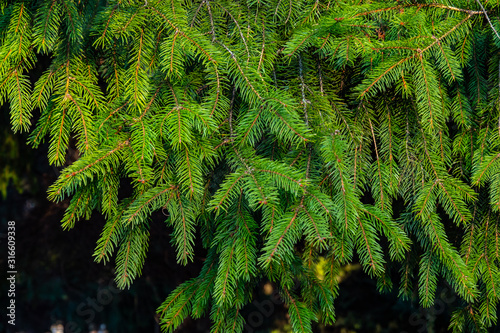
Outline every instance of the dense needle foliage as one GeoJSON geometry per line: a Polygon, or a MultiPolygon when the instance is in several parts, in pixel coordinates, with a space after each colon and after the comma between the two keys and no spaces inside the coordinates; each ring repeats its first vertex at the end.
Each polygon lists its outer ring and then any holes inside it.
{"type": "Polygon", "coordinates": [[[462,300],[449,323],[453,332],[483,332],[497,323],[497,305],[500,295],[500,102],[499,87],[500,41],[487,20],[486,11],[494,27],[499,28],[498,2],[486,2],[484,12],[476,1],[318,1],[247,0],[147,1],[1,0],[0,5],[0,102],[10,106],[12,130],[30,132],[30,144],[36,147],[47,140],[49,163],[61,167],[61,174],[49,191],[50,200],[71,200],[61,226],[69,228],[96,209],[108,218],[94,253],[96,262],[116,261],[116,282],[126,289],[140,273],[147,253],[151,215],[157,210],[166,214],[165,232],[170,232],[179,264],[185,265],[194,259],[194,243],[199,241],[209,252],[199,276],[182,284],[158,307],[163,332],[173,332],[187,316],[211,315],[213,332],[242,332],[245,323],[240,310],[252,300],[252,292],[260,281],[273,280],[287,305],[293,331],[310,333],[312,321],[333,322],[339,267],[357,259],[382,290],[399,289],[400,298],[411,298],[415,289],[424,308],[433,305],[438,279],[449,283],[462,300]],[[43,56],[51,61],[37,80],[31,76],[43,56]],[[76,147],[80,154],[76,161],[68,162],[67,147],[76,147]],[[326,260],[324,277],[315,273],[320,256],[326,260]],[[133,185],[132,194],[122,190],[124,182],[133,185]]]}

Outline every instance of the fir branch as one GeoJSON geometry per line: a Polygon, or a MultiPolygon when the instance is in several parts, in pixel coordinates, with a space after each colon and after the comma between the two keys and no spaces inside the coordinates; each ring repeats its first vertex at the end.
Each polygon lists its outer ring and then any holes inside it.
{"type": "Polygon", "coordinates": [[[376,157],[377,164],[378,168],[378,172],[380,188],[380,199],[381,209],[384,210],[384,190],[382,177],[381,170],[380,159],[379,155],[375,136],[373,128],[373,126],[370,119],[369,118],[369,122],[373,140],[376,157]]]}
{"type": "Polygon", "coordinates": [[[289,312],[291,319],[292,326],[296,331],[305,332],[312,332],[311,325],[311,320],[309,312],[307,308],[297,300],[295,298],[287,288],[283,287],[288,305],[290,306],[290,312],[289,312]]]}
{"type": "Polygon", "coordinates": [[[178,27],[161,12],[157,9],[153,7],[149,7],[162,18],[163,18],[166,23],[175,31],[188,40],[204,55],[205,55],[207,59],[215,65],[217,63],[213,57],[202,47],[194,39],[189,36],[178,27]]]}
{"type": "Polygon", "coordinates": [[[276,242],[272,246],[267,249],[265,254],[263,262],[268,266],[275,256],[278,249],[289,231],[295,223],[296,220],[301,206],[303,203],[303,199],[302,199],[299,205],[291,212],[293,213],[290,219],[287,219],[287,222],[283,231],[278,238],[276,242]]]}
{"type": "Polygon", "coordinates": [[[158,311],[163,308],[160,314],[161,322],[162,329],[167,332],[173,332],[180,325],[190,309],[191,303],[196,294],[196,292],[199,288],[199,285],[197,279],[193,279],[177,288],[174,292],[175,297],[169,300],[169,299],[163,304],[159,307],[158,311]],[[173,314],[169,311],[172,307],[172,305],[176,305],[173,309],[173,314]],[[186,294],[189,290],[189,293],[186,297],[186,294]]]}
{"type": "Polygon", "coordinates": [[[89,136],[90,134],[88,130],[88,126],[86,123],[86,118],[87,118],[84,114],[84,112],[80,106],[75,100],[71,94],[69,94],[64,97],[68,99],[69,99],[77,109],[80,116],[81,122],[83,128],[84,136],[84,143],[85,151],[89,150],[91,148],[90,145],[90,140],[89,136]]]}
{"type": "Polygon", "coordinates": [[[480,15],[484,13],[480,11],[476,11],[449,6],[444,4],[435,3],[427,4],[416,3],[414,4],[409,4],[399,5],[391,7],[386,7],[368,11],[360,12],[352,17],[363,16],[379,13],[385,11],[398,11],[403,9],[406,7],[414,7],[423,8],[427,7],[445,9],[452,11],[462,12],[468,14],[469,16],[476,15],[480,15]]]}
{"type": "Polygon", "coordinates": [[[494,27],[485,9],[480,1],[481,0],[476,0],[476,1],[480,7],[482,12],[486,18],[492,30],[498,39],[500,40],[500,36],[499,34],[494,27]]]}
{"type": "Polygon", "coordinates": [[[37,148],[48,135],[48,161],[58,166],[77,159],[63,169],[47,194],[52,201],[70,200],[61,222],[65,229],[97,212],[107,218],[93,255],[96,261],[106,263],[116,250],[116,280],[121,288],[129,287],[142,271],[149,242],[149,225],[165,214],[178,264],[187,265],[202,247],[207,253],[199,276],[181,283],[158,308],[162,332],[174,332],[187,317],[210,316],[213,331],[244,331],[244,313],[260,280],[279,284],[293,331],[312,331],[312,321],[331,324],[336,320],[332,303],[338,292],[340,265],[351,263],[356,250],[363,269],[376,280],[380,291],[391,289],[391,270],[400,270],[399,296],[406,298],[417,292],[422,306],[432,307],[441,277],[452,286],[465,305],[452,314],[450,329],[463,332],[484,331],[497,324],[496,309],[500,293],[498,260],[500,256],[499,207],[500,203],[498,89],[497,31],[480,0],[477,12],[468,4],[373,2],[343,4],[275,0],[240,3],[209,1],[119,1],[114,3],[43,0],[37,3],[5,2],[0,5],[0,104],[8,108],[14,131],[29,131],[29,142],[37,148]],[[34,108],[41,110],[34,129],[29,128],[34,108]],[[132,192],[122,190],[123,182],[131,182],[132,192]],[[296,282],[302,287],[297,294],[291,288],[296,282]],[[373,205],[364,203],[368,197],[376,199],[373,205]],[[451,230],[444,222],[455,222],[451,230]]]}

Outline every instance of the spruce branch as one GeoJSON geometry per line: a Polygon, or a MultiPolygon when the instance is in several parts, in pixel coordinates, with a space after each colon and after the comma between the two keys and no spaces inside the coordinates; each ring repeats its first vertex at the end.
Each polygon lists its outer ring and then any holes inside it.
{"type": "Polygon", "coordinates": [[[476,0],[476,1],[480,7],[482,12],[486,18],[492,30],[498,39],[500,40],[500,36],[498,32],[496,30],[492,24],[492,23],[485,9],[480,1],[481,0],[476,0]]]}
{"type": "Polygon", "coordinates": [[[105,263],[114,256],[118,287],[127,289],[141,274],[149,244],[149,229],[157,220],[165,222],[179,265],[199,261],[200,274],[178,285],[158,308],[162,332],[177,331],[186,318],[209,317],[214,332],[244,331],[247,310],[262,280],[275,283],[286,305],[292,331],[312,332],[313,322],[335,323],[334,301],[338,293],[341,265],[352,263],[356,254],[363,269],[376,281],[379,291],[392,289],[391,272],[400,271],[399,294],[404,300],[418,294],[421,306],[432,307],[442,281],[450,284],[464,305],[453,313],[449,327],[457,332],[484,331],[497,324],[496,309],[500,293],[498,260],[500,256],[500,118],[495,114],[500,90],[496,44],[490,41],[500,37],[481,1],[476,0],[480,10],[440,3],[363,2],[350,4],[275,0],[238,3],[215,1],[67,1],[41,0],[37,2],[3,2],[0,6],[0,103],[8,108],[12,130],[29,132],[29,143],[36,148],[48,140],[48,162],[61,167],[61,173],[47,193],[51,201],[69,200],[61,222],[64,229],[74,228],[78,220],[102,213],[106,220],[94,252],[94,260],[105,263]],[[206,258],[196,255],[202,247],[206,258]]]}

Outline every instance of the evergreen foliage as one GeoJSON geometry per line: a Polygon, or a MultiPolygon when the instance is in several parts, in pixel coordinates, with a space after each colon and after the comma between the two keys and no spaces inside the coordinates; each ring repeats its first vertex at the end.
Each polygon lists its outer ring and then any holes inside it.
{"type": "MultiPolygon", "coordinates": [[[[67,229],[96,210],[108,217],[94,254],[96,262],[116,260],[116,283],[126,289],[141,272],[148,246],[148,228],[154,211],[164,211],[179,265],[193,261],[196,236],[209,253],[198,277],[179,285],[158,308],[163,332],[173,332],[186,317],[211,316],[213,332],[242,332],[246,322],[240,311],[252,301],[252,291],[262,279],[274,282],[287,306],[293,331],[310,333],[312,321],[332,323],[335,317],[333,302],[338,292],[336,273],[341,265],[358,260],[382,290],[398,288],[401,298],[410,298],[415,288],[424,307],[433,305],[438,281],[447,281],[462,299],[462,307],[455,309],[449,328],[455,332],[483,332],[497,323],[497,306],[500,295],[500,43],[477,2],[459,0],[417,1],[215,1],[147,1],[1,0],[0,5],[0,103],[8,103],[14,132],[29,131],[32,147],[48,141],[48,160],[61,169],[60,177],[49,189],[50,200],[71,199],[61,225],[67,229]],[[38,79],[32,76],[42,57],[50,57],[50,63],[38,79]],[[80,154],[77,160],[68,164],[67,150],[74,145],[80,154]],[[325,277],[315,274],[320,256],[326,259],[325,277]],[[133,184],[133,192],[124,195],[120,188],[124,181],[133,184]],[[390,273],[399,270],[401,276],[393,288],[390,273]]],[[[494,28],[500,29],[497,2],[484,2],[494,28]]]]}

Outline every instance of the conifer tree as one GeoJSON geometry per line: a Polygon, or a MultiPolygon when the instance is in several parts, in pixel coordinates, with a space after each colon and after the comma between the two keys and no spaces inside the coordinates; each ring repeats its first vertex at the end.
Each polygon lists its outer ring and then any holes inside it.
{"type": "Polygon", "coordinates": [[[338,291],[337,274],[341,266],[357,259],[382,291],[397,288],[402,299],[411,298],[415,289],[423,307],[433,306],[438,280],[449,282],[463,303],[453,314],[449,328],[454,332],[483,332],[497,324],[497,306],[500,295],[500,39],[494,30],[500,27],[498,2],[453,1],[332,1],[120,0],[96,1],[56,0],[0,0],[0,104],[8,103],[13,132],[30,132],[29,142],[34,148],[48,141],[48,161],[62,171],[49,190],[50,200],[71,202],[61,222],[64,229],[74,228],[75,222],[98,210],[107,220],[94,252],[96,262],[115,261],[117,286],[125,289],[140,275],[148,250],[150,216],[161,209],[167,216],[165,223],[181,266],[193,261],[195,241],[209,252],[198,276],[179,285],[158,308],[163,332],[173,332],[186,317],[211,316],[213,332],[242,332],[245,323],[241,310],[252,301],[252,292],[260,281],[273,281],[287,305],[293,331],[310,333],[312,322],[335,322],[334,301],[338,291]],[[320,256],[326,260],[324,278],[315,274],[320,256]],[[51,59],[38,79],[32,75],[46,57],[51,59]],[[73,145],[81,155],[69,164],[67,150],[73,145]],[[125,181],[133,185],[133,192],[123,197],[120,187],[125,181]],[[393,286],[391,272],[400,272],[393,286]]]}

